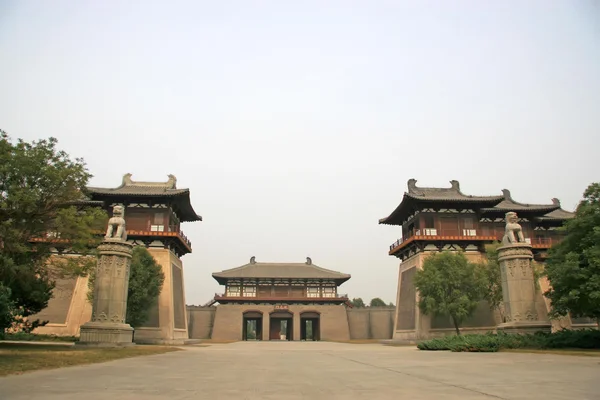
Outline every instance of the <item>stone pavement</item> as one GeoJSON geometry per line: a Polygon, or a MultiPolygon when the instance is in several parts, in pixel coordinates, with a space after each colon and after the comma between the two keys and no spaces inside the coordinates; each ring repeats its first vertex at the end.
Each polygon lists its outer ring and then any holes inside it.
{"type": "Polygon", "coordinates": [[[86,400],[117,399],[121,400],[146,399],[224,399],[328,399],[407,399],[411,400],[430,399],[545,399],[598,399],[600,395],[600,357],[591,357],[512,353],[480,353],[421,352],[412,347],[391,347],[372,344],[361,345],[320,342],[240,342],[229,344],[216,344],[205,347],[186,347],[184,351],[120,360],[99,364],[28,373],[23,375],[0,378],[0,400],[86,400]]]}

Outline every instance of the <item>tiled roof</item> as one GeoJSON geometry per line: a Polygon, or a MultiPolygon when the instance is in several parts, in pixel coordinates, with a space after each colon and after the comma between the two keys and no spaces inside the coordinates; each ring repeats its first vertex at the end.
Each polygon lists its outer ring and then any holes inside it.
{"type": "Polygon", "coordinates": [[[415,179],[410,179],[407,184],[409,190],[406,195],[415,199],[439,201],[458,201],[489,202],[498,202],[502,200],[504,196],[478,196],[466,195],[460,191],[460,183],[455,180],[450,181],[452,187],[448,188],[440,188],[418,187],[417,188],[415,179]]]}
{"type": "Polygon", "coordinates": [[[570,212],[560,208],[557,209],[543,216],[537,218],[538,220],[543,221],[559,221],[566,220],[574,218],[576,214],[574,212],[570,212]]]}
{"type": "Polygon", "coordinates": [[[404,193],[403,199],[396,209],[387,217],[379,220],[379,224],[399,225],[412,213],[416,204],[423,203],[463,203],[476,205],[479,207],[492,207],[502,201],[504,197],[500,195],[496,196],[477,196],[467,195],[461,192],[459,182],[455,180],[450,181],[452,187],[448,188],[439,188],[417,187],[415,179],[411,179],[407,182],[408,192],[404,193]]]}
{"type": "Polygon", "coordinates": [[[176,177],[173,175],[169,175],[169,180],[166,182],[149,182],[133,181],[131,178],[132,174],[125,174],[122,183],[118,188],[108,188],[88,187],[87,189],[89,193],[95,194],[118,195],[156,196],[175,196],[190,192],[189,189],[176,189],[176,177]]]}
{"type": "Polygon", "coordinates": [[[503,212],[513,211],[518,213],[522,212],[547,213],[560,208],[560,202],[557,198],[552,199],[552,204],[526,204],[517,202],[513,199],[509,190],[504,188],[503,193],[503,200],[498,204],[493,207],[481,209],[483,210],[481,211],[490,213],[495,212],[503,212]]]}
{"type": "Polygon", "coordinates": [[[350,279],[351,275],[319,267],[313,264],[309,257],[306,263],[274,263],[256,262],[254,257],[252,257],[250,263],[235,268],[213,273],[212,276],[223,285],[227,279],[238,278],[252,278],[307,279],[330,279],[335,280],[340,284],[345,281],[350,279]]]}
{"type": "Polygon", "coordinates": [[[118,197],[130,197],[134,198],[139,197],[152,197],[171,198],[179,216],[183,222],[190,221],[202,221],[202,217],[196,214],[190,202],[190,194],[189,189],[177,189],[176,184],[177,180],[174,175],[169,175],[168,181],[164,182],[151,182],[133,181],[131,178],[132,174],[127,173],[123,177],[122,183],[119,187],[113,188],[109,188],[87,187],[86,190],[92,200],[97,200],[118,197]]]}

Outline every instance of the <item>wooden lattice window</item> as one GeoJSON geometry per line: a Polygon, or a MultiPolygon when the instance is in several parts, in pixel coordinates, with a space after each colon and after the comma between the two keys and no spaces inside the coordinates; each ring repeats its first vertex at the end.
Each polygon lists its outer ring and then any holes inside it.
{"type": "Polygon", "coordinates": [[[231,297],[240,297],[240,291],[241,287],[238,285],[228,285],[226,289],[226,296],[231,297]]]}
{"type": "Polygon", "coordinates": [[[244,285],[243,290],[243,297],[256,297],[257,290],[256,286],[248,286],[244,285]]]}

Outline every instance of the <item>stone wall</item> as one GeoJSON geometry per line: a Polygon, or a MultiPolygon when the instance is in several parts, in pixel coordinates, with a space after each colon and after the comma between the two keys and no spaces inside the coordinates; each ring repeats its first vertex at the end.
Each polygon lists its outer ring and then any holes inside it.
{"type": "MultiPolygon", "coordinates": [[[[288,309],[294,314],[294,338],[299,340],[300,330],[299,332],[300,313],[307,311],[314,311],[320,313],[320,330],[322,340],[375,339],[392,339],[395,307],[385,307],[350,309],[343,306],[292,306],[288,309]]],[[[269,329],[268,322],[269,313],[273,311],[273,306],[231,305],[220,305],[215,307],[187,306],[189,335],[190,339],[241,340],[242,336],[243,312],[248,311],[258,311],[263,313],[263,332],[265,336],[269,329]]]]}
{"type": "MultiPolygon", "coordinates": [[[[201,338],[210,329],[206,326],[210,323],[210,314],[214,312],[212,331],[210,337],[214,340],[242,340],[243,322],[243,313],[247,311],[255,311],[263,314],[262,324],[263,339],[267,341],[269,330],[269,316],[274,310],[273,305],[255,305],[223,304],[213,308],[215,311],[203,311],[214,307],[203,307],[188,306],[188,314],[194,318],[198,317],[194,323],[193,329],[189,333],[191,339],[201,338]]],[[[300,340],[300,317],[302,312],[315,312],[320,314],[320,340],[350,340],[348,318],[345,305],[290,305],[288,310],[293,314],[293,340],[300,340]]]]}
{"type": "Polygon", "coordinates": [[[187,306],[187,314],[189,338],[194,339],[210,339],[211,337],[215,315],[217,307],[187,306]]]}
{"type": "Polygon", "coordinates": [[[372,308],[359,308],[347,309],[348,320],[350,332],[350,338],[355,340],[368,339],[391,339],[393,332],[395,307],[376,307],[372,308]]]}
{"type": "Polygon", "coordinates": [[[53,296],[48,303],[48,307],[39,313],[29,317],[30,320],[40,319],[42,321],[49,321],[47,325],[35,329],[33,333],[62,336],[78,336],[81,325],[87,322],[91,319],[92,309],[91,303],[87,300],[88,286],[88,276],[69,279],[59,279],[53,292],[53,296]]]}
{"type": "Polygon", "coordinates": [[[168,249],[151,247],[147,249],[162,268],[165,278],[157,303],[152,305],[149,319],[145,325],[136,329],[135,334],[135,341],[141,343],[174,344],[181,344],[188,339],[188,328],[186,318],[186,314],[184,286],[184,274],[182,262],[175,253],[168,249]]]}

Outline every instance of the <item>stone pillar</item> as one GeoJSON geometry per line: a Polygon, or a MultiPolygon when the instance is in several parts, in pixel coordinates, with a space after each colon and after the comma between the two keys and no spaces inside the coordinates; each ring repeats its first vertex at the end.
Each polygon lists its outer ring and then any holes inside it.
{"type": "Polygon", "coordinates": [[[292,339],[295,341],[300,341],[301,339],[301,318],[299,310],[295,312],[294,311],[292,321],[293,326],[292,333],[292,339]]]}
{"type": "Polygon", "coordinates": [[[270,331],[270,316],[268,312],[263,312],[262,323],[262,338],[261,340],[265,341],[269,341],[270,331]]]}
{"type": "Polygon", "coordinates": [[[551,332],[551,324],[540,319],[536,310],[536,304],[535,300],[536,290],[532,264],[533,254],[531,250],[531,245],[523,242],[509,243],[505,242],[503,247],[498,248],[498,257],[501,270],[502,290],[506,318],[506,322],[497,326],[497,330],[509,333],[532,333],[540,331],[551,332]]]}
{"type": "Polygon", "coordinates": [[[109,221],[109,226],[104,241],[98,247],[99,254],[96,271],[91,321],[81,326],[79,345],[85,345],[111,347],[132,345],[133,328],[125,323],[126,317],[128,290],[132,250],[133,246],[126,242],[125,222],[123,218],[123,208],[115,205],[113,217],[109,221]]]}

